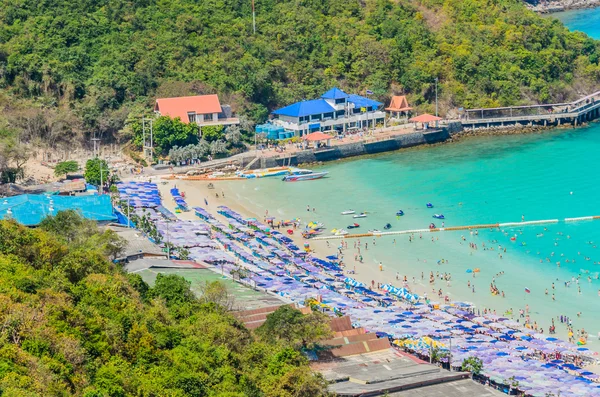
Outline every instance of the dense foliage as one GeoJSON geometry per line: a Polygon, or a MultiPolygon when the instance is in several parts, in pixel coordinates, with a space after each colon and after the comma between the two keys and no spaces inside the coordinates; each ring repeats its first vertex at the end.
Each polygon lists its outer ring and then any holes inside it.
{"type": "Polygon", "coordinates": [[[257,32],[252,34],[251,2],[235,0],[112,1],[58,0],[49,2],[0,0],[0,87],[14,97],[32,99],[47,110],[41,115],[30,110],[19,113],[11,100],[0,98],[6,112],[17,112],[11,124],[24,128],[33,125],[34,135],[58,144],[74,134],[96,133],[103,137],[116,136],[129,140],[131,131],[119,132],[127,121],[139,120],[143,110],[148,114],[154,97],[218,92],[223,102],[261,122],[271,109],[304,98],[316,97],[333,84],[359,94],[369,87],[382,102],[393,93],[409,93],[411,102],[425,110],[435,100],[434,80],[438,77],[442,111],[463,107],[557,101],[588,91],[600,80],[598,43],[580,33],[570,33],[559,21],[539,17],[526,9],[520,0],[330,0],[308,1],[256,0],[257,32]]]}
{"type": "Polygon", "coordinates": [[[277,396],[322,395],[324,382],[310,372],[301,353],[272,341],[257,341],[253,335],[216,303],[198,300],[192,295],[186,282],[177,276],[159,277],[152,289],[137,275],[126,275],[105,258],[105,242],[113,240],[85,222],[76,222],[75,226],[63,229],[76,216],[72,213],[47,220],[39,229],[28,229],[10,221],[0,221],[0,335],[0,394],[14,396],[83,396],[87,397],[122,396],[277,396]]]}

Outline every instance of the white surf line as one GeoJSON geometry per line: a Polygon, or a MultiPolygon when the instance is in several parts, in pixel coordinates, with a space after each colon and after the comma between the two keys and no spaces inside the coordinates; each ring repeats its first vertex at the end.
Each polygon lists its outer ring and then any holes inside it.
{"type": "MultiPolygon", "coordinates": [[[[368,237],[377,237],[397,235],[422,233],[426,233],[448,231],[455,231],[492,228],[509,227],[532,226],[544,224],[555,224],[562,221],[558,219],[550,219],[548,220],[539,220],[516,222],[511,222],[491,224],[483,224],[463,226],[448,227],[444,228],[422,229],[383,232],[355,234],[349,234],[341,236],[318,236],[311,239],[312,240],[325,240],[342,239],[368,237]]],[[[564,218],[562,222],[572,222],[592,220],[600,220],[600,216],[585,216],[587,217],[564,218]]]]}

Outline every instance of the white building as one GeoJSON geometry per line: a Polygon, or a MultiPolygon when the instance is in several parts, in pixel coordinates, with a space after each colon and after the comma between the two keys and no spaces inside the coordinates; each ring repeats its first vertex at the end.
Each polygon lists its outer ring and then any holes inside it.
{"type": "Polygon", "coordinates": [[[318,99],[301,101],[272,112],[275,118],[271,121],[274,125],[282,127],[287,131],[293,132],[295,136],[300,136],[317,131],[335,131],[339,133],[352,129],[372,128],[378,123],[383,123],[385,118],[385,112],[378,109],[384,104],[363,96],[352,94],[347,94],[343,91],[334,87],[324,94],[318,99]]]}

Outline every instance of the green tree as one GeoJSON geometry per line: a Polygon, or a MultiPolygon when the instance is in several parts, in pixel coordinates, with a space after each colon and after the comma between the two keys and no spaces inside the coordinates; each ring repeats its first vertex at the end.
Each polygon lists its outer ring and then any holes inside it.
{"type": "Polygon", "coordinates": [[[466,372],[470,372],[476,375],[480,373],[483,368],[483,364],[481,360],[477,357],[472,356],[465,359],[464,360],[461,366],[461,370],[466,372]]]}
{"type": "Polygon", "coordinates": [[[298,348],[312,348],[318,341],[326,339],[332,335],[332,333],[329,323],[330,319],[324,313],[315,312],[305,315],[298,310],[288,305],[280,306],[275,312],[268,315],[266,321],[257,329],[257,333],[264,339],[273,342],[280,342],[298,348]]]}
{"type": "Polygon", "coordinates": [[[224,138],[223,127],[224,126],[219,125],[217,126],[203,126],[201,129],[202,138],[206,140],[207,142],[211,143],[217,141],[218,141],[224,138]]]}
{"type": "Polygon", "coordinates": [[[78,161],[71,160],[70,161],[66,161],[56,164],[54,171],[55,176],[59,177],[67,174],[76,172],[79,170],[79,166],[77,162],[78,161]]]}
{"type": "Polygon", "coordinates": [[[100,186],[101,182],[105,185],[109,183],[111,179],[111,174],[107,163],[104,159],[95,158],[87,161],[84,172],[84,177],[86,181],[91,184],[100,186]]]}
{"type": "MultiPolygon", "coordinates": [[[[178,118],[173,119],[166,116],[162,116],[153,120],[153,143],[155,151],[158,155],[167,155],[171,149],[175,146],[183,147],[189,145],[194,145],[198,143],[199,127],[194,123],[184,123],[178,118]]],[[[139,146],[141,146],[143,133],[142,126],[137,123],[134,126],[134,133],[139,146]]],[[[149,124],[147,121],[147,134],[149,134],[149,124]]]]}

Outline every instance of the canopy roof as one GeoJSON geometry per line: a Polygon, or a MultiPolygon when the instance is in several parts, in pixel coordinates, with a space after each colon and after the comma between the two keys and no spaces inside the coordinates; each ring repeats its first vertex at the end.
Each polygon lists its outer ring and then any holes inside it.
{"type": "Polygon", "coordinates": [[[27,194],[5,198],[0,201],[0,219],[11,218],[24,225],[29,226],[34,226],[40,223],[43,219],[49,215],[56,215],[57,211],[70,210],[74,210],[80,213],[85,218],[97,221],[112,221],[117,219],[113,212],[110,196],[106,195],[65,196],[49,195],[38,195],[27,194]]]}
{"type": "Polygon", "coordinates": [[[442,118],[428,114],[423,114],[409,119],[410,122],[415,122],[428,123],[430,122],[442,120],[442,118]]]}
{"type": "Polygon", "coordinates": [[[407,101],[406,96],[393,96],[389,106],[384,110],[400,112],[409,110],[413,109],[409,105],[407,101]]]}
{"type": "Polygon", "coordinates": [[[321,98],[326,99],[337,99],[348,98],[349,95],[340,89],[336,88],[338,87],[334,87],[328,91],[321,96],[321,98]]]}
{"type": "Polygon", "coordinates": [[[332,136],[325,134],[321,132],[317,131],[306,135],[302,138],[309,141],[319,141],[332,139],[332,136]]]}
{"type": "Polygon", "coordinates": [[[276,110],[272,112],[273,114],[294,117],[301,117],[334,112],[336,109],[327,102],[326,99],[337,99],[346,98],[346,101],[350,103],[351,107],[357,108],[368,107],[376,108],[382,105],[382,103],[359,95],[351,94],[347,94],[341,90],[334,87],[321,96],[319,99],[307,100],[301,101],[276,110]]]}
{"type": "Polygon", "coordinates": [[[300,117],[312,115],[316,114],[329,113],[334,111],[333,107],[323,99],[316,99],[312,100],[309,100],[298,102],[274,111],[273,114],[289,116],[294,117],[300,117]]]}
{"type": "Polygon", "coordinates": [[[353,103],[355,108],[358,107],[371,107],[376,108],[382,105],[382,103],[362,96],[354,94],[350,94],[348,97],[347,101],[353,103]]]}

